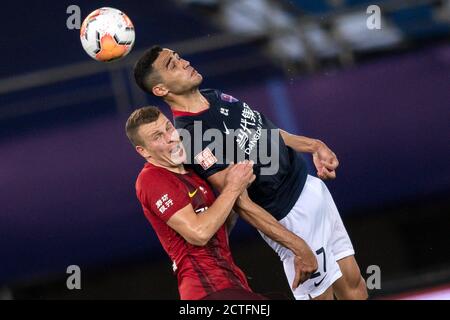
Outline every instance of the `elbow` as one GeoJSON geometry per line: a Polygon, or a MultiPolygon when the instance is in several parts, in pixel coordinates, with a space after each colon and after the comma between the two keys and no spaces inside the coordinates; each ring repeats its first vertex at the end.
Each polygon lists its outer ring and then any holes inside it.
{"type": "Polygon", "coordinates": [[[204,239],[194,238],[189,238],[191,239],[186,239],[189,244],[196,246],[204,246],[209,242],[202,240],[204,239]]]}
{"type": "Polygon", "coordinates": [[[211,239],[212,235],[207,233],[204,230],[198,229],[194,231],[193,231],[190,236],[186,238],[186,241],[191,244],[195,246],[206,246],[210,239],[211,239]]]}
{"type": "Polygon", "coordinates": [[[199,237],[194,237],[187,241],[191,244],[195,246],[202,246],[200,247],[206,246],[209,241],[210,240],[205,238],[199,237]]]}
{"type": "Polygon", "coordinates": [[[202,247],[207,245],[209,241],[209,239],[199,239],[196,243],[195,245],[198,246],[202,247]]]}
{"type": "Polygon", "coordinates": [[[213,235],[204,231],[200,231],[197,235],[197,240],[198,246],[206,246],[212,237],[213,235]]]}

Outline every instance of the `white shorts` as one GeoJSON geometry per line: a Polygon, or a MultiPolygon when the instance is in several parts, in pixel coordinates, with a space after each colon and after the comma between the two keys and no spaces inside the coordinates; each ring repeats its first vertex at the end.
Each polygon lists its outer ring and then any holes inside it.
{"type": "MultiPolygon", "coordinates": [[[[298,287],[293,293],[294,297],[298,300],[305,300],[317,297],[326,291],[342,274],[337,261],[348,256],[354,255],[354,250],[350,239],[335,204],[329,191],[324,183],[318,178],[308,175],[305,185],[297,201],[292,209],[287,216],[278,222],[297,235],[305,241],[316,254],[318,265],[318,270],[310,279],[298,287]]],[[[295,276],[293,260],[294,256],[292,251],[280,245],[261,233],[265,241],[275,250],[283,263],[289,286],[292,287],[292,283],[295,276]]]]}

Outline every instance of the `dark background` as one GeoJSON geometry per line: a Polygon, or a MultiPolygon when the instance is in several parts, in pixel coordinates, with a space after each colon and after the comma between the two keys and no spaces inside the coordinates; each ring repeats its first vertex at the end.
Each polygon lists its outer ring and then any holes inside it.
{"type": "MultiPolygon", "coordinates": [[[[142,50],[156,43],[176,49],[204,75],[203,88],[219,88],[267,114],[274,122],[287,131],[321,139],[335,151],[341,163],[336,180],[327,183],[351,236],[363,276],[370,264],[381,267],[382,288],[369,293],[374,298],[450,283],[449,214],[450,171],[449,167],[450,53],[448,16],[449,1],[266,1],[279,6],[292,20],[283,30],[266,30],[246,36],[217,22],[226,1],[99,1],[2,3],[7,36],[1,38],[0,100],[0,298],[35,299],[174,299],[178,297],[175,278],[171,273],[171,263],[163,251],[135,196],[134,183],[143,163],[124,135],[124,123],[133,109],[149,104],[157,104],[170,116],[167,106],[139,91],[131,76],[132,65],[142,50]],[[120,61],[107,64],[91,60],[81,48],[78,30],[68,30],[66,7],[77,3],[83,17],[98,7],[109,6],[123,10],[133,21],[136,31],[136,43],[131,54],[120,61]],[[311,45],[314,41],[302,38],[306,53],[293,58],[271,54],[270,46],[290,32],[299,37],[309,24],[318,26],[339,43],[334,53],[325,54],[311,45]],[[382,8],[383,22],[382,30],[365,31],[365,47],[337,32],[339,20],[356,13],[365,18],[368,4],[377,4],[382,8]],[[69,291],[66,287],[66,267],[79,264],[82,271],[82,290],[69,291]],[[375,38],[387,39],[388,25],[397,36],[392,43],[377,46],[375,38]]],[[[281,265],[276,256],[251,227],[240,221],[230,237],[236,262],[244,269],[254,290],[278,298],[291,298],[281,265]]],[[[248,14],[248,21],[257,18],[248,14]]]]}

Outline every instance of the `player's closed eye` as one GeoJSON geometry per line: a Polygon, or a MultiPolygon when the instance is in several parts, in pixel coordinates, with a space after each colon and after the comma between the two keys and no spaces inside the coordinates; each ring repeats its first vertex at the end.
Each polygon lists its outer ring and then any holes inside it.
{"type": "Polygon", "coordinates": [[[166,125],[166,131],[173,131],[175,129],[173,125],[168,121],[166,125]]]}
{"type": "Polygon", "coordinates": [[[153,141],[157,141],[160,140],[161,136],[162,138],[162,133],[159,133],[153,136],[153,141]]]}
{"type": "Polygon", "coordinates": [[[181,61],[181,58],[177,55],[174,56],[175,59],[172,59],[169,66],[169,69],[174,69],[177,63],[176,64],[176,60],[181,61]]]}

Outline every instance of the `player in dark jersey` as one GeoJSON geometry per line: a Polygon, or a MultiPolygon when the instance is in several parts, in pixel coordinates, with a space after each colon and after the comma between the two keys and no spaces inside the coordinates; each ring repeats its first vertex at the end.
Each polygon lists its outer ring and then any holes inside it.
{"type": "Polygon", "coordinates": [[[147,160],[136,181],[136,194],[142,205],[145,215],[154,229],[163,247],[173,262],[173,268],[178,280],[180,299],[262,299],[263,297],[252,292],[243,273],[234,263],[229,249],[226,220],[229,215],[235,201],[254,179],[251,161],[234,165],[227,176],[223,192],[216,198],[210,186],[191,170],[186,170],[182,164],[187,155],[171,122],[155,107],[145,107],[137,110],[131,114],[126,124],[126,134],[138,153],[147,160]]]}
{"type": "Polygon", "coordinates": [[[342,299],[362,299],[367,297],[367,291],[354,256],[353,247],[331,196],[321,180],[307,174],[305,163],[295,152],[312,153],[318,176],[323,179],[335,178],[338,162],[334,153],[321,141],[290,134],[276,127],[271,121],[244,102],[217,90],[198,90],[202,80],[202,76],[174,51],[155,47],[144,54],[135,66],[135,78],[138,85],[145,91],[163,98],[170,106],[174,114],[176,128],[186,132],[191,141],[187,142],[190,164],[200,176],[207,179],[218,190],[222,189],[229,162],[239,158],[239,152],[255,161],[256,180],[248,191],[255,204],[244,196],[236,203],[239,214],[262,232],[263,237],[279,255],[283,263],[288,280],[293,283],[293,294],[297,299],[322,298],[333,298],[333,294],[342,299]],[[258,149],[277,156],[265,162],[258,149]],[[194,146],[200,140],[200,150],[194,146]],[[229,136],[233,141],[229,145],[229,136]],[[311,248],[315,251],[316,256],[312,253],[311,248]]]}

